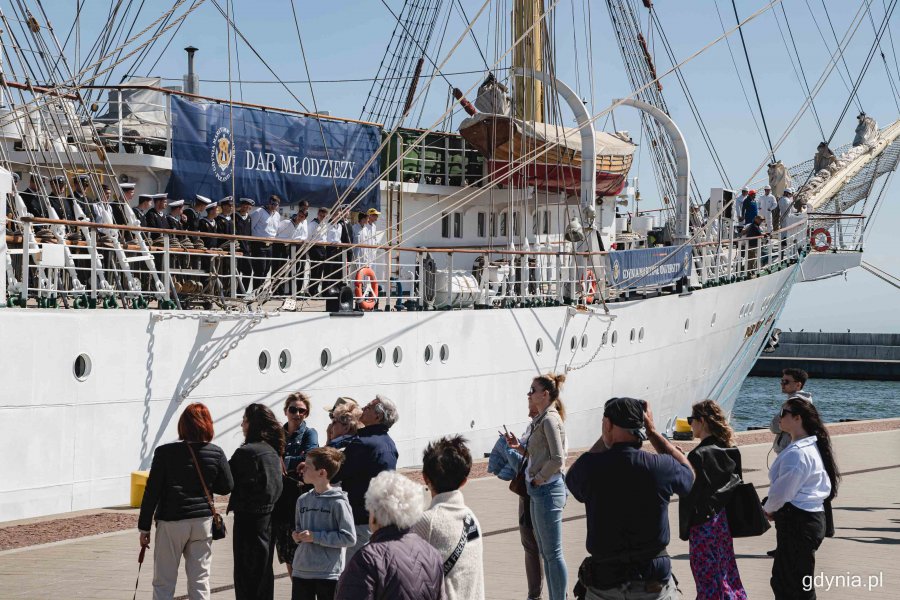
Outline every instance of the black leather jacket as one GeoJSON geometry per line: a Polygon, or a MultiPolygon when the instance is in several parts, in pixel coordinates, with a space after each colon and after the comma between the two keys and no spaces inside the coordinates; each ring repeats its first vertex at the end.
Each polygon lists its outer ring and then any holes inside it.
{"type": "Polygon", "coordinates": [[[679,537],[683,540],[688,540],[690,527],[706,522],[724,508],[734,487],[741,482],[742,472],[740,451],[734,447],[726,447],[710,435],[688,454],[688,458],[695,471],[695,480],[690,492],[686,498],[682,498],[679,503],[679,537]]]}
{"type": "Polygon", "coordinates": [[[263,514],[272,512],[274,506],[282,491],[282,473],[281,458],[270,445],[264,442],[251,442],[236,449],[229,462],[234,479],[234,488],[229,500],[228,511],[263,514]]]}
{"type": "MultiPolygon", "coordinates": [[[[138,526],[141,531],[149,531],[154,515],[157,520],[172,521],[211,516],[209,505],[190,453],[184,442],[176,442],[159,446],[155,451],[139,514],[138,526]]],[[[231,471],[224,452],[213,443],[192,443],[192,447],[197,455],[207,488],[214,494],[224,495],[231,491],[233,483],[231,471]]]]}

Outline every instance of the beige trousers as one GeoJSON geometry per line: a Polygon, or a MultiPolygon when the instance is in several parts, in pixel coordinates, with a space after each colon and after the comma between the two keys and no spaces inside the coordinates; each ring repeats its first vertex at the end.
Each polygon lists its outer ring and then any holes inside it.
{"type": "Polygon", "coordinates": [[[177,521],[157,521],[154,549],[153,600],[170,600],[174,597],[180,561],[184,556],[187,581],[188,597],[192,600],[209,600],[210,596],[209,578],[210,574],[212,534],[211,529],[212,517],[202,517],[177,521]]]}

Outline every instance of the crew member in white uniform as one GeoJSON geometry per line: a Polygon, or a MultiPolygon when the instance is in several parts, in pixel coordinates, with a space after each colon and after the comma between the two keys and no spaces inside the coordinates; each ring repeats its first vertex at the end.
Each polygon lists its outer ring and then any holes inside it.
{"type": "Polygon", "coordinates": [[[769,232],[775,231],[780,228],[780,220],[778,217],[778,203],[776,199],[772,194],[770,185],[764,185],[764,195],[758,196],[757,200],[759,207],[759,213],[764,217],[765,221],[770,227],[769,232]]]}

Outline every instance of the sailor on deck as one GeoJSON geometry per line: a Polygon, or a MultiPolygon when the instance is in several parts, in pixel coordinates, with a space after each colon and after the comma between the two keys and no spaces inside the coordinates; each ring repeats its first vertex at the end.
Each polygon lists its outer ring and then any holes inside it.
{"type": "MultiPolygon", "coordinates": [[[[377,221],[381,213],[375,208],[371,208],[366,212],[367,218],[367,224],[361,229],[357,243],[361,245],[365,245],[374,246],[378,244],[378,238],[377,221]]],[[[373,248],[359,248],[358,259],[360,268],[366,266],[371,267],[375,261],[377,251],[373,248]]]]}
{"type": "Polygon", "coordinates": [[[268,238],[269,241],[252,242],[250,247],[253,258],[253,275],[258,280],[255,285],[262,285],[262,280],[266,277],[271,265],[271,260],[273,255],[272,242],[276,237],[281,217],[278,211],[281,200],[279,196],[272,194],[264,205],[253,210],[250,216],[253,237],[268,238]]]}
{"type": "MultiPolygon", "coordinates": [[[[200,232],[207,233],[217,233],[218,229],[216,221],[218,213],[218,203],[210,201],[205,206],[206,214],[200,218],[198,225],[200,232]]],[[[210,237],[201,238],[206,249],[217,249],[219,245],[219,241],[215,238],[210,237]]]]}
{"type": "Polygon", "coordinates": [[[147,222],[147,215],[153,202],[153,196],[149,194],[142,194],[138,196],[137,205],[131,209],[134,215],[141,227],[148,227],[147,222]]]}
{"type": "Polygon", "coordinates": [[[234,201],[232,196],[228,196],[218,201],[219,213],[216,217],[216,230],[218,234],[234,235],[234,201]]]}
{"type": "MultiPolygon", "coordinates": [[[[149,196],[153,203],[153,207],[148,210],[145,216],[146,227],[156,229],[169,229],[168,220],[165,213],[168,201],[167,193],[160,193],[149,196]]],[[[161,240],[161,236],[156,235],[153,240],[161,240]]]]}
{"type": "Polygon", "coordinates": [[[204,214],[207,206],[213,201],[209,198],[197,194],[191,206],[184,208],[183,213],[185,217],[184,222],[185,229],[191,231],[199,231],[199,224],[200,220],[204,214]]]}
{"type": "Polygon", "coordinates": [[[767,223],[771,224],[770,232],[779,229],[780,219],[778,219],[778,202],[771,192],[771,186],[765,184],[764,189],[764,194],[757,199],[759,209],[759,213],[763,216],[767,223]]]}
{"type": "Polygon", "coordinates": [[[743,203],[747,196],[749,191],[747,187],[742,187],[740,193],[740,194],[734,201],[734,211],[735,217],[734,221],[737,223],[743,223],[743,203]]]}
{"type": "MultiPolygon", "coordinates": [[[[252,236],[252,224],[250,216],[251,211],[255,205],[255,200],[248,198],[240,198],[238,202],[237,214],[234,218],[235,235],[244,236],[252,236]]],[[[249,240],[240,240],[237,244],[237,250],[242,253],[243,257],[238,260],[238,269],[242,276],[241,284],[244,290],[249,290],[250,276],[252,273],[252,266],[250,258],[251,254],[251,246],[249,240]]]]}

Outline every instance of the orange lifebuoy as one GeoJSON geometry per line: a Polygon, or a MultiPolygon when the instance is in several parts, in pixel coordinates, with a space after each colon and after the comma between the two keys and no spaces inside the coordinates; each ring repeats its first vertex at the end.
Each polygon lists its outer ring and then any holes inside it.
{"type": "Polygon", "coordinates": [[[597,289],[596,278],[592,270],[590,269],[586,269],[584,278],[581,283],[582,284],[583,298],[586,304],[591,304],[594,302],[594,295],[597,289]]]}
{"type": "Polygon", "coordinates": [[[830,249],[832,244],[832,240],[830,232],[825,228],[818,228],[812,231],[810,239],[810,243],[814,250],[818,252],[824,252],[830,249]],[[819,243],[818,239],[820,236],[824,236],[824,243],[819,243]]]}
{"type": "Polygon", "coordinates": [[[359,307],[367,311],[373,310],[376,304],[379,292],[378,282],[374,271],[369,267],[363,267],[357,271],[355,282],[355,288],[354,295],[357,299],[359,307]]]}

